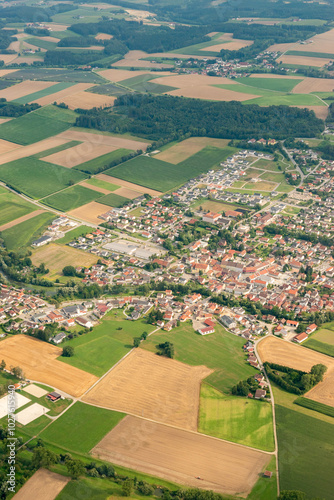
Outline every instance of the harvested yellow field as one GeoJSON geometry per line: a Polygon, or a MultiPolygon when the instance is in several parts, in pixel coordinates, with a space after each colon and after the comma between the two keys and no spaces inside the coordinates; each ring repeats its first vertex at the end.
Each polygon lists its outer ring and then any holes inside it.
{"type": "Polygon", "coordinates": [[[249,78],[264,78],[264,79],[268,78],[273,79],[271,78],[286,79],[297,79],[299,80],[304,77],[302,75],[298,76],[294,75],[283,75],[268,73],[257,74],[255,73],[250,75],[249,74],[249,78]]]}
{"type": "Polygon", "coordinates": [[[48,105],[54,102],[61,103],[59,102],[64,102],[66,98],[73,95],[83,91],[94,86],[90,83],[79,83],[55,93],[40,98],[31,102],[35,102],[42,106],[48,105]]]}
{"type": "Polygon", "coordinates": [[[191,156],[202,150],[205,146],[214,146],[220,148],[225,148],[230,140],[199,137],[191,137],[177,144],[154,156],[154,158],[174,164],[177,164],[185,160],[191,156]]]}
{"type": "Polygon", "coordinates": [[[7,152],[0,154],[0,165],[5,163],[29,156],[45,151],[54,147],[60,146],[64,144],[69,141],[58,136],[52,137],[27,146],[23,146],[17,145],[17,148],[7,152]]]}
{"type": "Polygon", "coordinates": [[[208,47],[200,49],[202,51],[206,51],[219,52],[222,50],[238,50],[245,47],[249,46],[253,44],[253,41],[248,40],[234,39],[236,40],[227,41],[226,43],[222,43],[208,47]]]}
{"type": "Polygon", "coordinates": [[[322,92],[334,92],[334,79],[320,78],[312,78],[308,77],[301,82],[296,85],[292,91],[294,93],[301,93],[322,92]]]}
{"type": "Polygon", "coordinates": [[[329,109],[327,106],[296,106],[294,107],[302,108],[306,108],[310,110],[313,110],[316,116],[321,119],[324,120],[326,119],[328,115],[329,109]]]}
{"type": "Polygon", "coordinates": [[[92,185],[87,182],[83,181],[83,182],[78,183],[82,186],[95,191],[105,194],[108,194],[112,191],[96,186],[92,185]]]}
{"type": "Polygon", "coordinates": [[[118,69],[108,69],[100,71],[99,70],[98,74],[112,82],[118,82],[144,74],[147,74],[147,71],[134,71],[118,69]]]}
{"type": "Polygon", "coordinates": [[[195,488],[201,488],[211,490],[220,493],[245,497],[249,494],[259,476],[271,458],[270,454],[192,432],[167,426],[154,422],[131,416],[126,416],[121,422],[100,441],[91,451],[93,455],[101,459],[135,470],[195,488]]]}
{"type": "Polygon", "coordinates": [[[29,499],[40,500],[54,500],[71,479],[69,478],[45,469],[38,469],[33,475],[20,489],[14,496],[12,500],[25,500],[29,499]]]}
{"type": "Polygon", "coordinates": [[[56,137],[63,140],[70,141],[74,140],[91,144],[92,146],[95,145],[102,146],[104,145],[112,147],[115,149],[123,148],[126,149],[130,149],[135,151],[139,149],[145,151],[149,143],[145,142],[141,142],[136,140],[130,139],[120,136],[105,135],[97,133],[97,134],[90,132],[76,130],[74,128],[66,131],[60,134],[56,137]]]}
{"type": "MultiPolygon", "coordinates": [[[[109,40],[113,38],[113,35],[102,33],[98,33],[95,37],[96,40],[109,40]]],[[[108,7],[110,7],[109,5],[108,7]]]]}
{"type": "Polygon", "coordinates": [[[220,88],[207,85],[200,86],[192,86],[171,91],[166,94],[177,96],[210,100],[225,101],[238,101],[243,102],[260,96],[253,94],[248,94],[220,88]]]}
{"type": "Polygon", "coordinates": [[[0,91],[0,98],[6,98],[8,101],[16,99],[47,88],[55,84],[57,82],[41,81],[31,81],[27,80],[7,88],[0,91]]]}
{"type": "Polygon", "coordinates": [[[138,185],[133,183],[104,174],[98,174],[96,177],[104,181],[105,181],[124,187],[137,191],[141,193],[147,193],[154,197],[158,196],[162,193],[161,192],[141,186],[138,185]]]}
{"type": "MultiPolygon", "coordinates": [[[[12,151],[21,147],[23,147],[19,145],[2,139],[0,139],[0,155],[7,152],[12,151]]],[[[5,119],[4,121],[9,121],[5,119]]]]}
{"type": "MultiPolygon", "coordinates": [[[[6,75],[14,72],[18,70],[16,69],[0,69],[0,78],[4,77],[6,75]]],[[[1,55],[1,60],[3,56],[4,55],[1,55]]]]}
{"type": "Polygon", "coordinates": [[[68,246],[55,243],[51,243],[46,246],[41,247],[33,251],[31,258],[34,264],[38,266],[43,262],[50,271],[50,276],[61,273],[63,268],[68,265],[77,266],[83,266],[88,267],[96,263],[98,259],[95,255],[68,246]]]}
{"type": "MultiPolygon", "coordinates": [[[[116,62],[111,65],[113,66],[122,67],[157,68],[165,68],[170,69],[170,65],[163,63],[155,63],[148,61],[142,60],[149,56],[154,58],[155,54],[149,54],[145,52],[137,50],[132,50],[127,53],[122,60],[116,62]]],[[[166,54],[163,55],[166,57],[166,54]]]]}
{"type": "Polygon", "coordinates": [[[103,222],[98,216],[109,211],[112,207],[95,202],[91,202],[78,208],[68,212],[69,215],[82,221],[95,224],[99,224],[103,222]]]}
{"type": "Polygon", "coordinates": [[[125,187],[121,187],[113,192],[115,194],[131,199],[133,199],[138,197],[142,195],[142,193],[138,191],[135,191],[131,189],[125,187]]]}
{"type": "Polygon", "coordinates": [[[98,108],[103,107],[113,106],[116,97],[98,94],[90,92],[86,92],[82,91],[64,98],[62,101],[63,102],[68,105],[69,109],[77,109],[75,108],[90,109],[96,107],[98,108]]]}
{"type": "Polygon", "coordinates": [[[84,397],[84,401],[96,405],[147,418],[158,422],[165,423],[184,429],[197,430],[200,385],[202,380],[213,372],[205,366],[191,366],[138,348],[134,350],[94,387],[84,397]]]}
{"type": "Polygon", "coordinates": [[[50,31],[66,31],[69,26],[69,25],[60,24],[54,23],[48,23],[44,25],[46,28],[50,28],[50,31]]]}
{"type": "Polygon", "coordinates": [[[57,357],[61,355],[62,349],[51,344],[19,333],[0,342],[0,357],[5,360],[7,366],[20,366],[27,378],[48,385],[66,393],[74,397],[79,397],[93,384],[97,381],[97,377],[67,364],[57,360],[57,357]]]}
{"type": "Polygon", "coordinates": [[[279,364],[303,371],[309,372],[313,365],[320,364],[327,366],[327,371],[325,375],[324,380],[311,389],[305,396],[311,399],[334,407],[334,360],[328,356],[290,342],[279,339],[273,336],[264,338],[258,345],[257,349],[262,362],[266,361],[279,364]]]}
{"type": "Polygon", "coordinates": [[[5,64],[9,64],[17,58],[17,54],[16,53],[14,54],[1,54],[1,60],[4,61],[5,64]]]}
{"type": "Polygon", "coordinates": [[[85,141],[73,147],[50,155],[42,158],[42,160],[69,168],[72,168],[78,165],[87,161],[91,160],[115,150],[116,147],[103,144],[98,144],[85,141]]]}
{"type": "Polygon", "coordinates": [[[125,9],[128,14],[135,20],[141,21],[150,17],[154,16],[155,15],[151,12],[142,10],[132,9],[126,8],[128,9],[125,9]]]}
{"type": "Polygon", "coordinates": [[[0,125],[11,120],[12,119],[14,118],[0,118],[0,125]]]}
{"type": "Polygon", "coordinates": [[[322,67],[330,62],[331,59],[320,58],[316,57],[310,57],[286,55],[283,55],[277,59],[278,62],[282,62],[284,64],[301,65],[305,66],[322,67]]]}

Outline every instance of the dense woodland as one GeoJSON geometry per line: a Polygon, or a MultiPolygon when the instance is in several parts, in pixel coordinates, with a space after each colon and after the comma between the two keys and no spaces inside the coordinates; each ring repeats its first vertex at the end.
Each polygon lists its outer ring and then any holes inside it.
{"type": "Polygon", "coordinates": [[[147,137],[153,140],[169,139],[174,140],[185,134],[193,136],[203,136],[236,139],[245,139],[250,137],[261,138],[259,137],[282,139],[289,137],[313,137],[324,129],[324,123],[314,115],[313,111],[285,106],[279,106],[261,107],[257,105],[244,105],[238,102],[210,102],[197,99],[186,99],[166,95],[158,96],[134,94],[127,94],[117,98],[114,105],[116,112],[112,109],[106,110],[95,109],[87,111],[82,110],[82,114],[75,120],[78,126],[123,133],[128,132],[147,137]]]}
{"type": "Polygon", "coordinates": [[[13,102],[9,102],[4,98],[0,98],[0,116],[7,117],[18,117],[35,110],[36,109],[37,109],[41,106],[36,103],[28,104],[24,104],[24,105],[13,102]]]}

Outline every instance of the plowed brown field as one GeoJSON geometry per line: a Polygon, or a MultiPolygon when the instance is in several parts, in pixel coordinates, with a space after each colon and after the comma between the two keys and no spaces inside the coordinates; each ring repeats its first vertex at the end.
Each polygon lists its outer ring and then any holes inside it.
{"type": "Polygon", "coordinates": [[[85,395],[84,400],[89,403],[140,416],[159,422],[171,424],[184,429],[197,430],[200,384],[202,379],[209,375],[213,371],[204,366],[193,367],[165,357],[159,356],[141,349],[135,349],[89,392],[85,395]]]}
{"type": "Polygon", "coordinates": [[[248,496],[259,475],[270,459],[270,455],[256,450],[199,434],[171,427],[142,419],[137,417],[127,416],[92,449],[91,453],[101,459],[129,468],[193,487],[198,487],[232,495],[248,496]]]}

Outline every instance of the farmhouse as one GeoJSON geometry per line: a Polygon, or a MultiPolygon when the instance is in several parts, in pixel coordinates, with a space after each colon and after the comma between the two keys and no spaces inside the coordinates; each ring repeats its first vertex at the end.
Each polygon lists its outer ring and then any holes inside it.
{"type": "Polygon", "coordinates": [[[255,399],[258,399],[265,398],[266,394],[266,391],[262,389],[257,389],[255,393],[255,399]]]}
{"type": "Polygon", "coordinates": [[[52,241],[52,237],[47,235],[44,235],[39,238],[32,243],[32,246],[37,247],[43,246],[44,245],[52,241]]]}
{"type": "Polygon", "coordinates": [[[58,333],[53,339],[52,339],[54,343],[58,344],[62,342],[65,337],[66,339],[66,334],[63,332],[58,333]]]}
{"type": "Polygon", "coordinates": [[[232,318],[226,315],[224,315],[220,317],[219,320],[220,323],[227,328],[235,328],[237,325],[236,321],[232,318]]]}
{"type": "Polygon", "coordinates": [[[301,333],[295,336],[293,340],[298,343],[300,344],[301,343],[307,339],[308,337],[308,335],[304,332],[302,333],[301,333]]]}

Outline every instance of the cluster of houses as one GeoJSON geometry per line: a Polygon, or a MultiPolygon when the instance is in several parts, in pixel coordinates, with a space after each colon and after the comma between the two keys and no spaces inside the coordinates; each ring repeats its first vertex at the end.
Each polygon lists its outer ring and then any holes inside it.
{"type": "Polygon", "coordinates": [[[32,243],[32,247],[40,247],[65,236],[65,233],[80,225],[78,223],[69,218],[65,216],[60,216],[54,219],[41,236],[32,243]]]}
{"type": "Polygon", "coordinates": [[[13,319],[35,311],[46,306],[46,302],[40,298],[29,294],[23,289],[15,289],[14,287],[10,287],[4,284],[0,284],[0,320],[2,323],[10,319],[13,319]]]}

